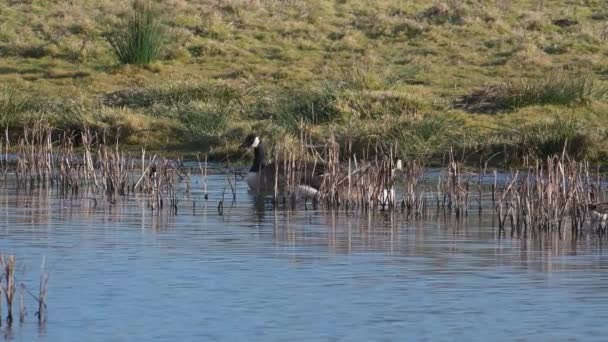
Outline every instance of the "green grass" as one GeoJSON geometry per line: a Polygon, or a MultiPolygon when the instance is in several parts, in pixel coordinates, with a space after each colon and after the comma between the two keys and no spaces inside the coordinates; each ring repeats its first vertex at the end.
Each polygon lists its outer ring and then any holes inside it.
{"type": "Polygon", "coordinates": [[[144,108],[159,104],[162,105],[169,105],[187,103],[195,101],[214,101],[226,105],[238,103],[247,95],[248,90],[234,86],[224,82],[192,82],[188,83],[177,83],[166,85],[162,87],[136,88],[128,88],[109,93],[103,95],[103,104],[110,107],[144,108]]]}
{"type": "Polygon", "coordinates": [[[14,86],[9,85],[4,87],[0,93],[0,128],[5,129],[17,126],[20,119],[20,116],[28,112],[36,110],[38,106],[32,99],[14,87],[14,86]]]}
{"type": "Polygon", "coordinates": [[[413,1],[386,0],[372,1],[233,1],[121,2],[104,0],[69,2],[29,1],[0,3],[3,20],[0,24],[0,81],[11,86],[0,93],[0,123],[15,133],[32,121],[45,121],[64,130],[76,131],[86,124],[95,130],[123,137],[123,143],[160,149],[180,147],[183,151],[210,151],[216,156],[232,153],[244,135],[253,130],[274,141],[280,135],[297,135],[304,129],[320,145],[333,133],[343,146],[349,141],[360,156],[367,149],[399,143],[404,154],[439,160],[450,149],[474,159],[500,152],[502,156],[543,155],[561,150],[566,140],[568,145],[585,147],[572,153],[600,160],[608,155],[608,77],[608,32],[603,1],[554,0],[540,9],[538,0],[484,1],[479,0],[413,1]],[[576,133],[566,133],[562,120],[578,122],[576,133]],[[553,21],[564,18],[577,23],[569,27],[557,27],[553,21]]]}

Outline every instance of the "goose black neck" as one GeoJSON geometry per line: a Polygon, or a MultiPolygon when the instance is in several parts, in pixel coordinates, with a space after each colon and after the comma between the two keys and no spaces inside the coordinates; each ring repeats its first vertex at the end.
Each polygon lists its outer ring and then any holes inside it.
{"type": "Polygon", "coordinates": [[[264,166],[264,159],[265,157],[263,145],[261,143],[256,147],[254,149],[254,155],[253,164],[250,170],[250,172],[259,172],[264,166]]]}

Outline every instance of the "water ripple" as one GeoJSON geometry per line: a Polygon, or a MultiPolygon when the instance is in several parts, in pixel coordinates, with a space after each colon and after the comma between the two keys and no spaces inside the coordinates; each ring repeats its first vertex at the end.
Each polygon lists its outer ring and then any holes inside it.
{"type": "MultiPolygon", "coordinates": [[[[0,251],[19,256],[18,281],[36,285],[40,260],[46,256],[51,276],[49,295],[49,322],[39,330],[32,315],[4,335],[8,340],[41,341],[166,341],[234,340],[289,341],[514,340],[602,340],[608,330],[608,260],[601,240],[590,236],[574,241],[549,236],[541,238],[515,239],[500,237],[493,226],[491,212],[458,222],[440,217],[414,222],[399,214],[334,213],[318,210],[275,211],[268,205],[257,206],[239,182],[237,204],[226,205],[223,216],[218,215],[217,204],[222,194],[215,191],[206,203],[200,190],[193,189],[190,202],[181,202],[178,216],[150,212],[143,197],[110,204],[101,202],[95,208],[90,200],[64,200],[46,192],[24,195],[9,189],[0,195],[0,251]]],[[[225,178],[213,174],[209,180],[209,189],[220,189],[225,178]]],[[[28,309],[35,307],[28,297],[28,309]]]]}

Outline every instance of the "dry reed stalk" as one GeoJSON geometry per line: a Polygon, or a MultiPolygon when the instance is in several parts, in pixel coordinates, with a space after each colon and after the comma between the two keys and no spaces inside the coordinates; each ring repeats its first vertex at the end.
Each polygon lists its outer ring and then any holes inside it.
{"type": "Polygon", "coordinates": [[[328,142],[325,147],[325,154],[327,162],[325,175],[320,189],[321,197],[325,199],[327,206],[331,208],[335,208],[339,207],[340,200],[339,199],[338,186],[341,182],[339,171],[339,146],[335,139],[335,137],[332,133],[328,142]]]}
{"type": "Polygon", "coordinates": [[[441,182],[443,185],[443,199],[442,208],[447,209],[447,213],[451,214],[454,209],[454,212],[457,219],[468,214],[468,200],[470,177],[463,174],[462,167],[462,163],[456,161],[451,150],[448,155],[449,159],[445,171],[443,172],[445,180],[441,182]]]}
{"type": "Polygon", "coordinates": [[[4,293],[7,306],[7,324],[11,324],[13,320],[13,314],[12,309],[13,305],[14,297],[16,290],[14,275],[16,263],[15,262],[15,257],[11,255],[7,257],[0,255],[0,264],[4,269],[4,278],[5,282],[3,286],[2,291],[4,293]]]}
{"type": "Polygon", "coordinates": [[[48,271],[46,269],[46,264],[45,262],[46,258],[43,258],[41,265],[41,271],[39,283],[39,293],[37,298],[38,305],[38,309],[36,313],[37,318],[39,323],[45,323],[47,318],[47,310],[46,299],[48,291],[48,287],[49,275],[48,271]]]}
{"type": "Polygon", "coordinates": [[[4,172],[3,177],[5,177],[8,170],[8,159],[10,146],[9,131],[8,126],[5,130],[5,143],[4,145],[5,149],[4,153],[4,157],[6,168],[4,172]]]}
{"type": "Polygon", "coordinates": [[[84,156],[85,180],[88,184],[92,178],[93,181],[92,186],[93,186],[92,191],[97,192],[99,188],[99,184],[95,170],[95,165],[92,156],[91,150],[93,142],[92,136],[88,127],[85,127],[82,134],[82,142],[84,149],[84,156]]]}
{"type": "Polygon", "coordinates": [[[185,193],[188,198],[190,193],[191,177],[191,170],[192,169],[188,168],[186,174],[185,173],[186,179],[186,186],[185,193]]]}
{"type": "MultiPolygon", "coordinates": [[[[273,202],[275,206],[275,208],[278,203],[278,195],[279,187],[278,189],[279,183],[279,164],[278,159],[279,153],[278,149],[275,148],[274,153],[275,161],[275,168],[274,185],[273,202]]],[[[260,178],[257,183],[260,184],[260,178]]],[[[261,172],[258,173],[261,175],[261,172]]]]}
{"type": "Polygon", "coordinates": [[[547,158],[544,162],[536,160],[533,166],[529,165],[523,177],[516,173],[508,187],[502,193],[498,200],[497,209],[499,217],[499,229],[504,230],[507,216],[511,224],[512,232],[527,234],[529,231],[533,233],[553,231],[562,232],[564,227],[570,227],[573,232],[578,232],[583,226],[587,212],[587,204],[592,197],[593,187],[586,176],[588,172],[588,163],[578,163],[567,158],[566,154],[560,156],[547,158]]]}
{"type": "Polygon", "coordinates": [[[156,168],[156,161],[157,155],[155,155],[148,161],[148,165],[145,167],[145,157],[146,156],[142,155],[142,172],[140,176],[134,186],[134,190],[138,189],[143,192],[149,192],[153,189],[152,183],[158,178],[159,172],[156,168]]]}
{"type": "Polygon", "coordinates": [[[24,296],[25,289],[25,285],[21,284],[19,292],[19,319],[20,323],[23,323],[27,314],[27,311],[25,307],[23,298],[24,296]]]}
{"type": "Polygon", "coordinates": [[[205,155],[204,169],[203,176],[204,192],[205,200],[209,199],[208,198],[207,185],[207,179],[208,161],[208,157],[209,156],[205,155]]]}
{"type": "Polygon", "coordinates": [[[236,175],[235,178],[234,184],[231,178],[232,175],[229,173],[226,174],[226,179],[229,186],[231,190],[233,201],[236,201],[236,175]]]}
{"type": "MultiPolygon", "coordinates": [[[[403,178],[404,193],[402,202],[402,206],[407,210],[407,216],[417,218],[426,216],[427,205],[423,190],[420,185],[420,180],[424,179],[424,169],[418,160],[411,160],[403,162],[403,168],[404,180],[403,178]]],[[[439,183],[440,185],[441,180],[440,178],[439,183]]]]}
{"type": "Polygon", "coordinates": [[[204,166],[201,162],[198,153],[197,155],[197,160],[201,175],[202,179],[203,187],[203,192],[205,200],[209,199],[208,198],[207,191],[207,155],[205,155],[205,157],[204,166]]]}
{"type": "MultiPolygon", "coordinates": [[[[290,178],[289,159],[288,155],[287,148],[283,148],[277,153],[282,155],[281,160],[283,168],[282,167],[283,174],[278,175],[281,177],[279,184],[279,188],[282,190],[281,192],[283,196],[283,204],[285,204],[286,195],[289,196],[290,187],[289,189],[290,183],[290,178]]],[[[277,160],[277,164],[279,164],[278,162],[277,160]]]]}

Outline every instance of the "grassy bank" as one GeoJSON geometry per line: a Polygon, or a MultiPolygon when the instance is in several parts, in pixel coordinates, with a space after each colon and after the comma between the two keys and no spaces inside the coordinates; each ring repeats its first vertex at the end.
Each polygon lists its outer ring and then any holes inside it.
{"type": "Polygon", "coordinates": [[[130,2],[82,1],[74,3],[32,0],[0,3],[3,22],[0,26],[0,78],[5,85],[0,94],[0,125],[16,134],[23,126],[40,120],[66,131],[77,131],[85,125],[131,146],[183,153],[205,152],[218,159],[235,154],[240,139],[253,130],[270,140],[305,133],[321,145],[331,134],[359,154],[398,143],[403,154],[438,161],[451,149],[473,163],[496,154],[494,160],[507,163],[528,154],[543,156],[567,149],[572,156],[604,159],[608,150],[608,14],[602,1],[552,1],[550,5],[537,0],[408,2],[396,0],[370,1],[274,1],[268,0],[194,1],[176,0],[150,3],[160,24],[140,35],[164,34],[161,50],[148,43],[142,62],[131,55],[127,44],[123,58],[116,51],[116,33],[125,25],[132,11],[130,2]]]}

